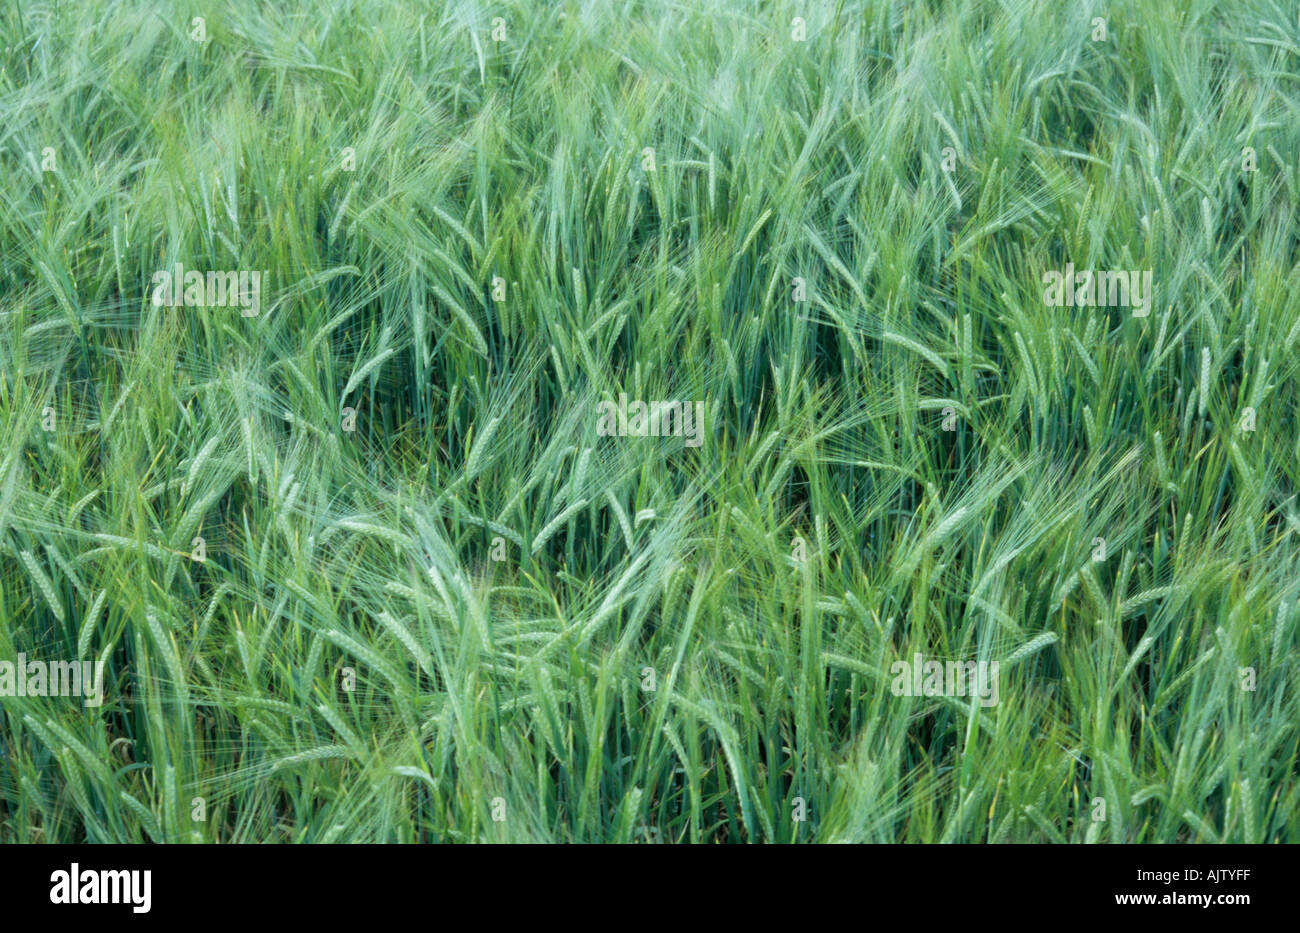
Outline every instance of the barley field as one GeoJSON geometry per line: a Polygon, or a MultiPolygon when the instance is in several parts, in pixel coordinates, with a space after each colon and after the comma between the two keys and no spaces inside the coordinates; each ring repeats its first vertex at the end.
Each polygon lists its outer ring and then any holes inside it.
{"type": "Polygon", "coordinates": [[[1300,843],[1300,14],[1293,0],[691,0],[161,2],[20,0],[0,13],[0,842],[1300,843]]]}

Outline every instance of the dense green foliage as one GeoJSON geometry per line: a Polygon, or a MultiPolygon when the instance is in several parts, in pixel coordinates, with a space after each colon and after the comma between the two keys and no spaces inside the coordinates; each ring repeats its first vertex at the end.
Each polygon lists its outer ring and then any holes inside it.
{"type": "Polygon", "coordinates": [[[0,9],[0,655],[102,662],[104,705],[37,695],[0,697],[0,841],[1299,841],[1300,381],[1300,24],[1294,2],[950,0],[408,3],[391,0],[198,4],[20,0],[0,9]],[[1001,662],[1000,702],[893,695],[889,666],[916,655],[1001,662]],[[151,303],[155,271],[264,270],[261,312],[151,303]],[[704,401],[703,442],[597,434],[598,402],[631,399],[704,401]],[[1150,310],[1045,305],[1043,275],[1075,268],[1153,272],[1150,310]]]}

